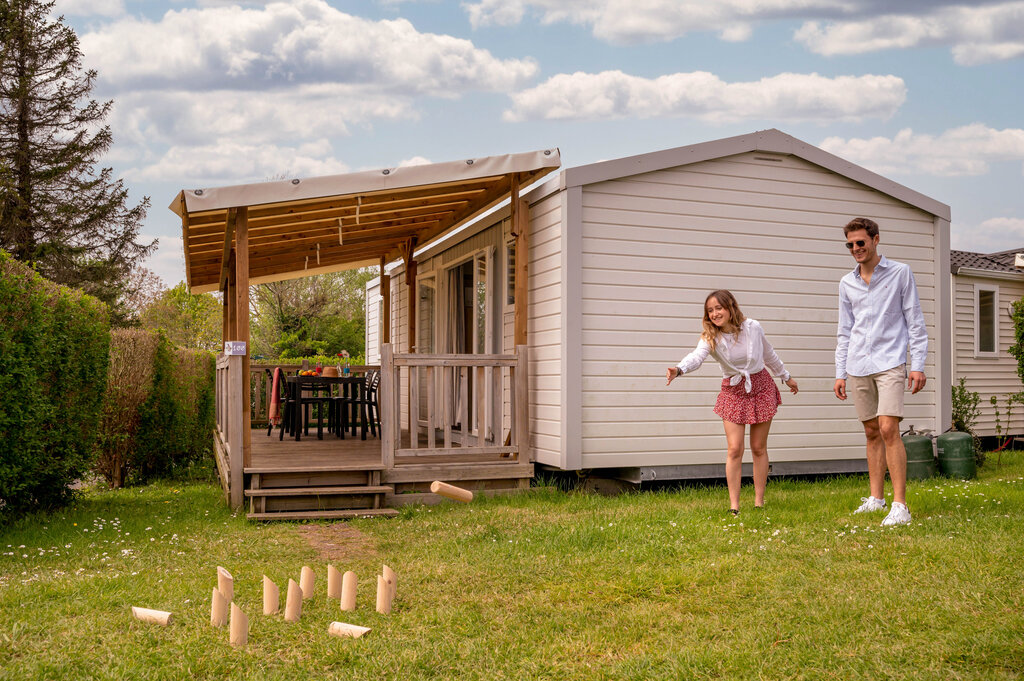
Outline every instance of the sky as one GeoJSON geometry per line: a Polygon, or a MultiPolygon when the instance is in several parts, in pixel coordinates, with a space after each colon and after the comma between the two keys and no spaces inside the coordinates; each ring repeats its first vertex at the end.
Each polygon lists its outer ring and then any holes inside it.
{"type": "Polygon", "coordinates": [[[126,181],[134,201],[152,199],[141,233],[161,243],[146,265],[171,286],[185,278],[180,219],[167,208],[179,190],[560,148],[563,168],[776,128],[951,206],[951,248],[985,253],[1024,247],[1024,3],[921,0],[313,0],[230,2],[219,0],[58,0],[55,9],[79,35],[85,67],[98,71],[94,97],[115,102],[109,120],[115,143],[102,162],[126,181]]]}

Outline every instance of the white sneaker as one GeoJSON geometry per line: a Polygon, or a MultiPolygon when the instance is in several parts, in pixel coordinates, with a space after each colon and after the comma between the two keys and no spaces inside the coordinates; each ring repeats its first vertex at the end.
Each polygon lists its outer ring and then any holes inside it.
{"type": "Polygon", "coordinates": [[[907,506],[898,502],[894,502],[889,513],[881,523],[882,526],[888,526],[903,525],[911,523],[912,517],[907,506]]]}
{"type": "Polygon", "coordinates": [[[856,509],[853,513],[863,513],[879,511],[886,509],[886,503],[885,499],[880,499],[870,496],[865,498],[861,498],[862,502],[861,506],[856,509]]]}

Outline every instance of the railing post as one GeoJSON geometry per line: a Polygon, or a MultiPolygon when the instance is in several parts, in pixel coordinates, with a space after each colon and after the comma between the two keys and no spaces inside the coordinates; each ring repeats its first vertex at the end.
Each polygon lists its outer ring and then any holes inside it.
{"type": "Polygon", "coordinates": [[[244,497],[244,435],[243,430],[246,420],[242,412],[248,409],[248,394],[243,384],[243,363],[247,358],[240,355],[232,355],[228,359],[227,410],[227,436],[229,455],[230,483],[230,505],[232,509],[242,508],[244,497]]]}
{"type": "Polygon", "coordinates": [[[396,382],[397,373],[394,364],[393,344],[384,342],[381,347],[380,367],[381,379],[379,387],[378,402],[380,406],[382,463],[387,471],[394,467],[394,462],[396,445],[395,438],[396,422],[399,417],[395,412],[395,392],[397,388],[396,382]]]}
{"type": "Polygon", "coordinates": [[[528,345],[517,345],[515,349],[517,359],[514,374],[513,406],[514,414],[515,441],[518,449],[517,454],[517,462],[522,463],[528,463],[532,461],[532,457],[530,449],[530,433],[528,416],[529,411],[528,376],[528,345]]]}

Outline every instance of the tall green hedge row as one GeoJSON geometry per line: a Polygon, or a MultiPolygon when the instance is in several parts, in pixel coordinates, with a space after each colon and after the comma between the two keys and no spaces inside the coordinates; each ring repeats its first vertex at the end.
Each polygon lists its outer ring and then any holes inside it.
{"type": "Polygon", "coordinates": [[[175,348],[163,333],[134,329],[114,330],[111,346],[111,361],[96,470],[114,487],[144,483],[156,478],[180,473],[209,458],[214,424],[214,386],[215,356],[211,352],[175,348]]]}
{"type": "Polygon", "coordinates": [[[89,295],[51,283],[0,250],[0,523],[35,508],[51,508],[66,502],[72,493],[71,485],[89,470],[101,418],[109,358],[110,324],[107,306],[89,295]]]}

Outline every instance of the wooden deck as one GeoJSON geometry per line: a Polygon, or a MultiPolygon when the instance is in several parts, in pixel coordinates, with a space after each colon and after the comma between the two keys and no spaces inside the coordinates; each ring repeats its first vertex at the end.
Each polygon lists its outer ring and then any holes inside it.
{"type": "MultiPolygon", "coordinates": [[[[517,462],[498,451],[482,453],[469,447],[464,454],[452,449],[418,450],[417,455],[396,457],[392,469],[384,466],[380,439],[347,436],[344,440],[326,432],[320,441],[313,432],[298,441],[292,438],[279,439],[277,429],[268,437],[265,429],[253,429],[251,436],[251,463],[245,469],[245,495],[248,501],[248,517],[261,520],[280,519],[341,518],[375,515],[395,515],[392,507],[415,503],[436,503],[441,499],[428,491],[433,480],[450,482],[478,493],[496,494],[529,488],[534,464],[517,462]]],[[[402,448],[410,451],[408,431],[402,431],[402,448]]]]}

